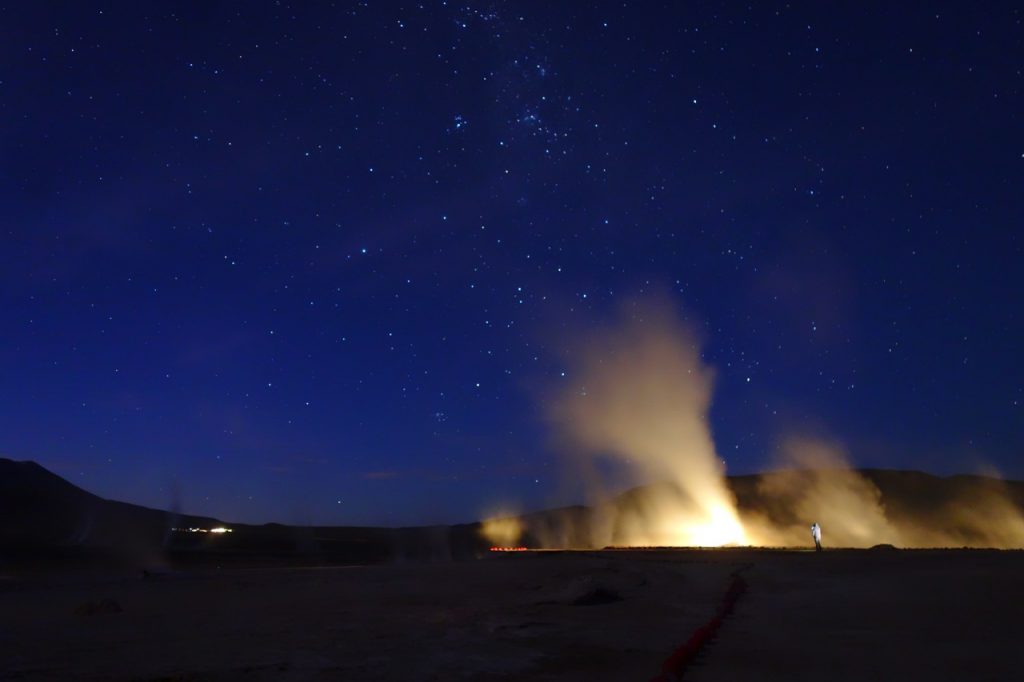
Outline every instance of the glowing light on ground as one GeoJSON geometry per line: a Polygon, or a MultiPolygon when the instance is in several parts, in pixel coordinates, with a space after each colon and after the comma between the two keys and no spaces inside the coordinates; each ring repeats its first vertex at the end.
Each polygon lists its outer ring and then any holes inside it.
{"type": "Polygon", "coordinates": [[[209,529],[194,527],[177,527],[170,529],[175,532],[200,533],[224,534],[233,532],[232,528],[222,527],[216,527],[209,529]]]}
{"type": "Polygon", "coordinates": [[[751,544],[741,522],[734,510],[724,504],[716,504],[709,509],[707,518],[678,524],[675,529],[675,537],[671,545],[701,547],[742,546],[751,544]]]}

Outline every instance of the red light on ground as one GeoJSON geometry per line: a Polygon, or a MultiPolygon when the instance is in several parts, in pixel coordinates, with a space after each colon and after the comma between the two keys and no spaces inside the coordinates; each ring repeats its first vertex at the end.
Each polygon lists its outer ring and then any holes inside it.
{"type": "Polygon", "coordinates": [[[515,552],[528,551],[528,547],[508,547],[492,546],[489,551],[496,552],[515,552]]]}

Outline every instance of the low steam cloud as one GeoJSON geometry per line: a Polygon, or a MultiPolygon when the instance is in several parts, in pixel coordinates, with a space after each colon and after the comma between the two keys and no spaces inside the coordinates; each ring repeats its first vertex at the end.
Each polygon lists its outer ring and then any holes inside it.
{"type": "Polygon", "coordinates": [[[761,476],[756,489],[758,503],[755,510],[744,514],[744,522],[761,545],[787,546],[805,544],[808,536],[808,524],[817,521],[827,532],[828,542],[834,546],[853,547],[867,547],[879,544],[900,544],[900,535],[887,518],[878,487],[867,478],[850,468],[844,452],[837,444],[805,437],[791,437],[782,444],[782,469],[761,476]]]}
{"type": "Polygon", "coordinates": [[[865,473],[853,470],[842,446],[819,438],[791,437],[782,443],[780,469],[761,475],[752,494],[747,495],[741,516],[745,527],[758,545],[798,546],[807,543],[807,524],[815,520],[824,528],[826,546],[863,548],[883,544],[912,548],[946,547],[1024,548],[1024,517],[1019,499],[1015,502],[1006,484],[994,476],[960,476],[943,479],[930,478],[918,472],[876,471],[865,473]]]}

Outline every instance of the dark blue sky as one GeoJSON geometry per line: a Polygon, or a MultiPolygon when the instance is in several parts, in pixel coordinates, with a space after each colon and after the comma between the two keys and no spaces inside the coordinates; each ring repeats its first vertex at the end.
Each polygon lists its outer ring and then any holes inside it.
{"type": "Polygon", "coordinates": [[[704,358],[719,370],[711,422],[719,451],[736,473],[768,466],[778,437],[795,430],[823,431],[846,445],[856,464],[951,473],[989,463],[1011,477],[1024,477],[1024,374],[1021,370],[1024,200],[1024,13],[1011,3],[741,4],[733,3],[374,3],[9,3],[0,16],[0,456],[35,460],[102,496],[252,521],[406,524],[473,519],[500,501],[535,507],[574,499],[544,422],[543,387],[573,381],[558,339],[603,318],[625,297],[666,289],[705,338],[704,358]]]}

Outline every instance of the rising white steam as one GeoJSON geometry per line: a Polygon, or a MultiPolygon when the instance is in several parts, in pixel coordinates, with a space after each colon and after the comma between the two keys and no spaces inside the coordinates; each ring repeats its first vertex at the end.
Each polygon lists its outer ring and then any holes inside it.
{"type": "Polygon", "coordinates": [[[723,462],[716,454],[708,423],[714,372],[702,362],[697,336],[686,327],[665,301],[629,304],[615,324],[582,340],[571,354],[568,386],[553,399],[550,419],[568,446],[579,456],[582,470],[596,471],[601,458],[630,468],[641,482],[659,482],[668,484],[649,489],[630,503],[601,508],[601,517],[592,530],[594,544],[721,546],[747,543],[731,493],[726,486],[723,462]]]}

